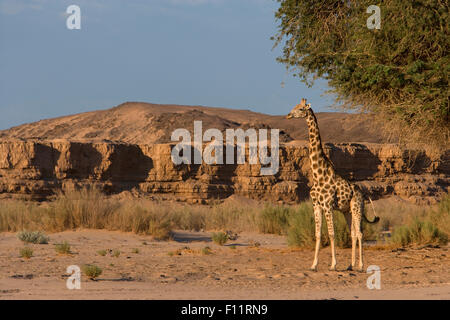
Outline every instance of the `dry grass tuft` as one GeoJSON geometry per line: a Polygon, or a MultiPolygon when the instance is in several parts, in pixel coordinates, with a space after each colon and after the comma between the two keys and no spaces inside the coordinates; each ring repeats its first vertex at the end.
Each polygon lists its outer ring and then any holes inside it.
{"type": "Polygon", "coordinates": [[[24,247],[19,250],[19,253],[22,258],[29,259],[33,256],[33,249],[29,247],[24,247]]]}
{"type": "Polygon", "coordinates": [[[58,244],[55,244],[55,251],[59,254],[71,254],[71,250],[70,244],[66,241],[63,242],[58,244]]]}

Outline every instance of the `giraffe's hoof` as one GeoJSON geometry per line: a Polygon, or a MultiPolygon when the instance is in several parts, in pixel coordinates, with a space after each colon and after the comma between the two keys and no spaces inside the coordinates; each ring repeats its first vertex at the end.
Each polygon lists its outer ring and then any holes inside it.
{"type": "Polygon", "coordinates": [[[334,265],[335,266],[330,266],[329,270],[332,271],[336,271],[336,266],[334,265]]]}
{"type": "Polygon", "coordinates": [[[317,272],[317,266],[313,266],[309,269],[312,271],[317,272]]]}
{"type": "Polygon", "coordinates": [[[364,270],[362,266],[361,265],[358,269],[359,272],[364,272],[364,270]]]}
{"type": "Polygon", "coordinates": [[[353,266],[351,265],[349,265],[347,269],[347,271],[352,271],[353,270],[353,266]]]}

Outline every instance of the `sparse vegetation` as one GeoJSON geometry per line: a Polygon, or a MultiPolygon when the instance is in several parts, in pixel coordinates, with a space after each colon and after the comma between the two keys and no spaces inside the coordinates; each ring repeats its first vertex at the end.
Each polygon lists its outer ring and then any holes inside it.
{"type": "Polygon", "coordinates": [[[212,254],[212,251],[210,247],[207,246],[201,249],[201,253],[204,255],[208,255],[212,254]]]}
{"type": "Polygon", "coordinates": [[[19,240],[20,240],[26,243],[41,244],[48,244],[50,238],[43,233],[39,231],[21,231],[23,232],[19,232],[17,236],[19,240]]]}
{"type": "Polygon", "coordinates": [[[60,254],[70,254],[71,252],[70,248],[71,250],[70,244],[66,241],[63,242],[58,244],[55,244],[55,251],[60,254]]]}
{"type": "MultiPolygon", "coordinates": [[[[36,203],[10,202],[0,208],[0,231],[20,231],[17,235],[20,240],[31,243],[48,243],[49,239],[42,231],[21,231],[37,229],[53,232],[76,228],[94,228],[152,235],[157,239],[170,239],[173,229],[190,230],[227,230],[259,232],[286,235],[290,245],[300,247],[312,247],[315,242],[314,220],[311,202],[306,202],[293,206],[277,206],[268,204],[264,206],[244,206],[238,207],[229,205],[197,206],[157,203],[144,200],[119,202],[103,195],[94,189],[59,194],[55,200],[43,206],[36,203]],[[90,204],[93,202],[105,202],[102,204],[90,204]]],[[[381,218],[380,224],[375,225],[363,224],[364,239],[379,239],[382,244],[386,242],[378,235],[382,232],[392,233],[392,241],[387,237],[392,244],[411,243],[415,241],[443,241],[450,234],[450,196],[446,195],[437,208],[411,207],[402,203],[390,204],[386,207],[376,208],[381,218]],[[432,235],[424,235],[415,238],[409,235],[405,228],[413,230],[419,228],[421,233],[425,232],[432,235]],[[415,217],[424,222],[422,227],[410,225],[415,217]],[[438,233],[431,226],[438,227],[438,233]]],[[[343,214],[335,212],[335,228],[336,242],[339,247],[350,247],[349,231],[343,214]]],[[[325,218],[322,225],[322,245],[326,246],[329,242],[325,218]]],[[[213,241],[219,244],[225,244],[226,233],[215,234],[213,241]]],[[[98,251],[98,255],[106,255],[108,252],[98,251]]]]}
{"type": "Polygon", "coordinates": [[[425,244],[444,245],[448,243],[448,236],[437,227],[434,223],[429,220],[423,220],[417,217],[415,217],[411,223],[407,225],[398,227],[394,229],[390,242],[397,246],[406,246],[412,244],[420,245],[421,244],[425,244]]]}
{"type": "Polygon", "coordinates": [[[19,250],[19,252],[21,257],[23,258],[30,259],[33,255],[33,249],[29,247],[24,247],[19,250]]]}
{"type": "Polygon", "coordinates": [[[107,252],[107,251],[103,249],[104,250],[98,250],[97,253],[98,254],[101,256],[106,256],[107,252]]]}
{"type": "Polygon", "coordinates": [[[449,237],[450,237],[450,194],[447,194],[447,195],[443,197],[441,201],[437,210],[432,212],[430,216],[430,220],[436,225],[439,226],[440,231],[441,231],[449,237]]]}
{"type": "Polygon", "coordinates": [[[288,221],[289,217],[292,213],[292,209],[288,207],[278,206],[266,205],[258,217],[258,223],[259,231],[263,233],[277,234],[281,235],[286,233],[286,230],[288,226],[288,221]]]}
{"type": "Polygon", "coordinates": [[[218,244],[219,245],[224,245],[228,240],[228,235],[226,233],[222,232],[216,232],[218,233],[213,233],[211,237],[214,243],[218,244]]]}
{"type": "Polygon", "coordinates": [[[98,277],[102,274],[102,269],[99,267],[95,265],[87,264],[88,265],[83,265],[81,269],[84,274],[92,280],[96,279],[98,277]]]}
{"type": "Polygon", "coordinates": [[[258,228],[255,222],[259,211],[259,207],[237,207],[228,205],[200,206],[195,206],[175,204],[161,204],[145,200],[120,202],[116,199],[109,198],[96,189],[73,190],[58,194],[55,200],[50,202],[43,206],[33,202],[9,201],[0,207],[0,231],[15,232],[25,229],[39,229],[48,232],[59,232],[78,228],[101,229],[151,235],[156,239],[163,240],[170,239],[173,229],[196,230],[232,229],[238,231],[256,231],[258,228]]]}
{"type": "Polygon", "coordinates": [[[120,250],[116,249],[112,251],[112,256],[118,258],[120,256],[121,252],[120,250]]]}
{"type": "Polygon", "coordinates": [[[132,253],[137,254],[141,253],[140,252],[139,248],[133,248],[132,251],[132,253]]]}

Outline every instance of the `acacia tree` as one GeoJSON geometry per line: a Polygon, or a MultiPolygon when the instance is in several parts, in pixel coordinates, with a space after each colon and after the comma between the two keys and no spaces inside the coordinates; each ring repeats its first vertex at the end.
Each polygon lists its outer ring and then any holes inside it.
{"type": "Polygon", "coordinates": [[[343,108],[372,113],[382,120],[387,132],[404,142],[424,142],[445,147],[449,147],[450,127],[449,119],[450,105],[448,82],[449,66],[449,43],[450,39],[448,31],[449,9],[447,0],[386,0],[382,1],[366,0],[276,0],[281,4],[275,16],[279,24],[274,44],[283,46],[282,56],[278,59],[310,86],[318,76],[327,79],[329,84],[343,108]],[[367,13],[369,5],[378,5],[381,10],[381,29],[368,29],[367,20],[371,14],[367,13]]]}

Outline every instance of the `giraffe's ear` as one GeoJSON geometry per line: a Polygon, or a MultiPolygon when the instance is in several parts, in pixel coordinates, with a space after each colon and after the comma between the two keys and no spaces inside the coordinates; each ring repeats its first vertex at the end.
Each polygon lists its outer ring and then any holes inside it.
{"type": "Polygon", "coordinates": [[[308,103],[306,106],[306,109],[310,109],[311,107],[312,106],[308,103]]]}

